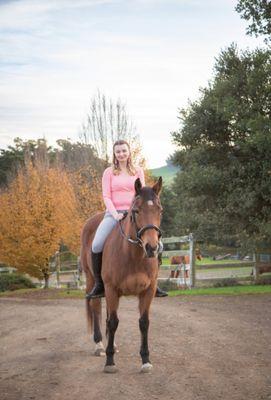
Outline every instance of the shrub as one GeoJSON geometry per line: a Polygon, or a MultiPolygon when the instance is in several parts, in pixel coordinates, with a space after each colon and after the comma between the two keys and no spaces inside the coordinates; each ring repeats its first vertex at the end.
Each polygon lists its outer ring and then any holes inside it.
{"type": "Polygon", "coordinates": [[[0,274],[0,292],[3,292],[9,290],[13,291],[14,290],[25,288],[34,288],[35,286],[30,279],[25,276],[22,275],[17,273],[4,273],[0,274]]]}

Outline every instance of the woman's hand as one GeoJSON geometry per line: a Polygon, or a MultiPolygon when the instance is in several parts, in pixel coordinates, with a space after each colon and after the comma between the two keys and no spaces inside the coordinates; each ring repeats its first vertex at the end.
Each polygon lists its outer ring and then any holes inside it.
{"type": "Polygon", "coordinates": [[[122,219],[124,215],[122,214],[124,213],[118,213],[118,214],[115,219],[118,221],[122,219]]]}

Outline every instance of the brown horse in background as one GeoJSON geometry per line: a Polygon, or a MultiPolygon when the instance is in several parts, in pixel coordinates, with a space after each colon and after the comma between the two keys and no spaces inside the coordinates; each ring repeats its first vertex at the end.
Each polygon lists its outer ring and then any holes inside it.
{"type": "MultiPolygon", "coordinates": [[[[179,267],[182,265],[186,265],[190,264],[190,256],[188,255],[177,255],[179,256],[174,256],[170,257],[170,264],[171,266],[175,265],[176,266],[174,270],[172,268],[170,274],[170,278],[178,278],[180,273],[180,271],[179,267]]],[[[199,249],[196,249],[195,252],[196,258],[201,261],[202,257],[199,249]]],[[[185,277],[188,278],[188,272],[189,271],[185,270],[185,277]]]]}
{"type": "MultiPolygon", "coordinates": [[[[114,338],[119,322],[117,312],[119,304],[119,300],[122,295],[136,295],[139,299],[139,326],[141,333],[141,344],[140,353],[142,360],[141,372],[148,372],[153,368],[149,358],[148,341],[149,315],[150,306],[156,291],[158,271],[158,263],[159,239],[161,235],[160,227],[162,209],[159,197],[162,186],[161,176],[153,187],[142,187],[139,177],[135,182],[135,196],[125,219],[120,221],[108,236],[103,249],[102,276],[104,284],[107,310],[107,330],[108,342],[106,350],[106,362],[104,371],[111,373],[117,370],[114,361],[115,346],[114,338]]],[[[83,229],[81,239],[82,243],[81,250],[81,264],[86,276],[86,294],[90,291],[94,284],[91,262],[90,251],[95,232],[104,215],[103,212],[89,219],[83,229]]],[[[94,328],[94,340],[96,344],[95,355],[102,355],[104,351],[100,326],[101,318],[101,298],[86,301],[88,322],[90,329],[94,328]]]]}

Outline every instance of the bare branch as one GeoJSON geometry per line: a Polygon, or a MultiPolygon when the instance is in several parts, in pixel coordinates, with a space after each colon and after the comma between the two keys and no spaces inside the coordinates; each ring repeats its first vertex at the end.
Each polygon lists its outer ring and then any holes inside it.
{"type": "Polygon", "coordinates": [[[120,139],[127,140],[128,143],[138,148],[141,148],[139,136],[136,132],[135,126],[132,120],[127,113],[126,106],[120,99],[113,101],[112,99],[108,98],[98,90],[91,100],[89,111],[86,118],[86,122],[82,126],[82,131],[80,134],[80,139],[86,144],[91,144],[95,149],[99,157],[107,161],[109,161],[111,157],[112,147],[115,141],[120,139]]]}

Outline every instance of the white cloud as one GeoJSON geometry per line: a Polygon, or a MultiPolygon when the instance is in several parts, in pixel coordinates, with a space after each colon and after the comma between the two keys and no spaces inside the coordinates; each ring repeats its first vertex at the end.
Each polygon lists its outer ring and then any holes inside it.
{"type": "Polygon", "coordinates": [[[257,43],[244,35],[245,25],[233,11],[234,5],[233,1],[224,0],[218,3],[213,0],[205,2],[183,0],[161,1],[141,0],[121,1],[61,0],[56,1],[22,0],[0,6],[1,59],[0,96],[0,115],[1,119],[0,146],[5,146],[11,137],[37,138],[45,135],[51,143],[61,137],[76,138],[87,111],[90,98],[98,87],[109,96],[125,101],[142,137],[146,155],[151,166],[160,166],[173,150],[169,133],[178,128],[177,109],[186,105],[188,98],[195,98],[198,94],[198,87],[206,85],[211,76],[214,58],[221,49],[235,39],[243,45],[257,43]],[[208,9],[217,13],[211,17],[208,9]],[[154,142],[158,151],[153,151],[154,142]],[[133,6],[138,7],[138,14],[133,6]]]}
{"type": "Polygon", "coordinates": [[[0,4],[0,23],[1,29],[10,29],[14,30],[19,29],[25,29],[27,30],[36,28],[41,29],[41,23],[45,23],[54,12],[59,11],[68,10],[72,11],[75,9],[94,7],[98,5],[104,5],[116,2],[116,0],[75,0],[77,1],[69,0],[48,0],[44,1],[34,0],[23,0],[19,1],[13,1],[2,4],[0,4]]]}

